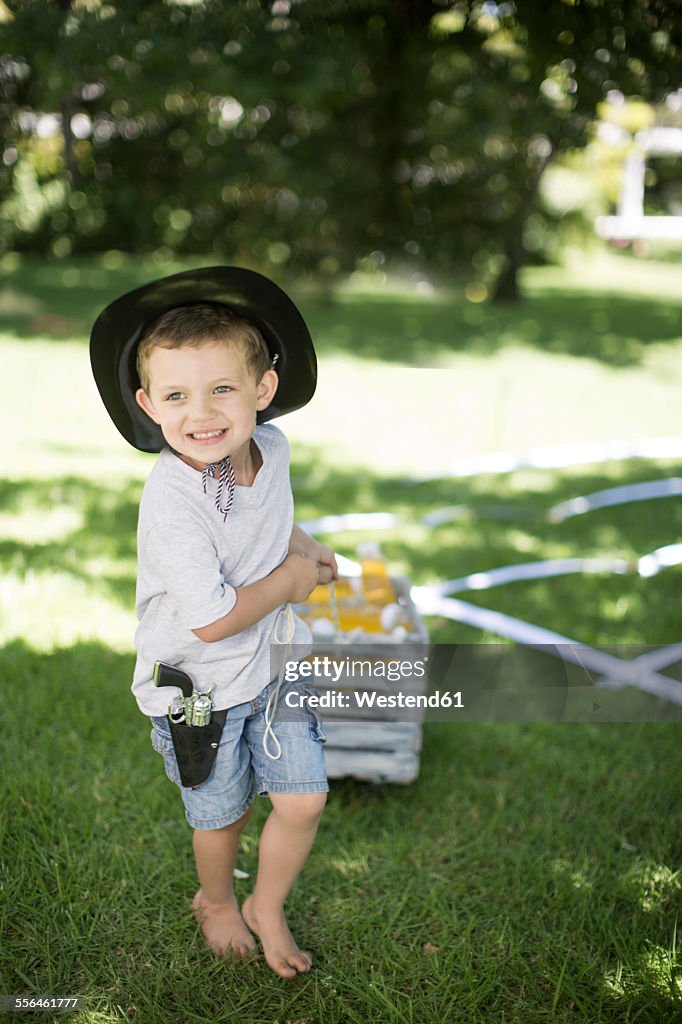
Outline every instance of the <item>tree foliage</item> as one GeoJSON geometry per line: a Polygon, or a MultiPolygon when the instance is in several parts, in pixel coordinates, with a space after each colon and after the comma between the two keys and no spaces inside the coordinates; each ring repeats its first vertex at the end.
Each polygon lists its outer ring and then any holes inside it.
{"type": "Polygon", "coordinates": [[[498,294],[515,297],[517,268],[547,251],[552,235],[551,218],[538,201],[538,187],[546,166],[560,154],[583,144],[598,103],[612,90],[654,101],[679,86],[680,22],[673,0],[556,0],[550,3],[408,0],[183,0],[28,0],[6,4],[0,74],[3,150],[0,243],[6,247],[49,249],[56,254],[116,247],[138,252],[161,248],[330,277],[357,267],[403,260],[447,273],[466,264],[481,278],[498,278],[498,294]]]}

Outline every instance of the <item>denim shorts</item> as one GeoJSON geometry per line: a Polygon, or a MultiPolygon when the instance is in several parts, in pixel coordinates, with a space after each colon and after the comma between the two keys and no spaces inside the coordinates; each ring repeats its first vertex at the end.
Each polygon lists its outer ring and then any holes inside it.
{"type": "Polygon", "coordinates": [[[325,792],[329,789],[326,772],[323,745],[327,739],[317,709],[310,708],[305,697],[316,691],[302,681],[281,684],[276,711],[271,707],[271,722],[277,743],[269,733],[265,744],[272,755],[281,747],[281,756],[275,760],[264,751],[263,740],[266,732],[265,711],[268,697],[278,684],[274,679],[253,699],[228,710],[213,770],[206,782],[191,788],[182,786],[166,717],[151,717],[151,739],[154,749],[163,756],[167,777],[180,788],[188,822],[192,828],[209,830],[223,827],[236,821],[248,810],[256,794],[325,792]],[[291,703],[298,706],[292,709],[285,697],[293,691],[299,692],[304,699],[292,698],[291,703]]]}

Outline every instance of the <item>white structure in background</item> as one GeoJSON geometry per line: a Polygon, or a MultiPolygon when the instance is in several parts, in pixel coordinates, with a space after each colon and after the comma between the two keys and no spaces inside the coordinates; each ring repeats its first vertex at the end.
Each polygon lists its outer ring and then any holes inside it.
{"type": "MultiPolygon", "coordinates": [[[[580,573],[635,575],[645,579],[682,562],[682,543],[669,543],[634,559],[577,557],[545,560],[492,568],[457,579],[410,588],[410,598],[420,615],[444,617],[532,646],[601,674],[593,684],[616,690],[629,685],[682,706],[682,682],[657,670],[682,661],[682,643],[668,644],[630,659],[616,656],[530,622],[450,596],[456,593],[485,590],[510,583],[580,573]]],[[[640,457],[669,458],[679,455],[681,438],[656,438],[633,442],[621,441],[546,447],[520,456],[500,452],[453,466],[452,475],[511,471],[519,467],[567,466],[605,460],[640,457]]],[[[682,494],[682,478],[669,478],[607,488],[557,504],[536,518],[557,525],[569,518],[615,505],[682,494]]],[[[331,515],[299,524],[311,535],[337,531],[392,528],[409,522],[409,516],[384,512],[331,515]]],[[[433,529],[472,513],[463,505],[434,509],[419,520],[420,524],[433,529]]],[[[341,575],[357,577],[361,574],[361,564],[337,554],[341,575]]],[[[506,511],[500,506],[486,506],[485,518],[507,518],[506,511]]],[[[412,772],[419,749],[415,747],[407,770],[412,772]]]]}
{"type": "Polygon", "coordinates": [[[682,156],[682,128],[661,126],[644,129],[636,133],[633,146],[625,159],[622,185],[617,214],[613,216],[603,216],[596,219],[595,226],[597,232],[601,237],[611,240],[654,239],[682,239],[682,216],[655,215],[651,216],[644,215],[644,199],[646,160],[651,156],[682,156]]]}

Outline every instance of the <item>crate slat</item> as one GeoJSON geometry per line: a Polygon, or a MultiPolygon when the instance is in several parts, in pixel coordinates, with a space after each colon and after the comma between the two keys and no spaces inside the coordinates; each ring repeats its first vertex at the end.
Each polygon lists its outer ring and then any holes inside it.
{"type": "Polygon", "coordinates": [[[419,755],[415,753],[404,753],[357,750],[347,750],[338,749],[325,751],[328,777],[335,778],[352,777],[362,781],[377,782],[409,783],[417,779],[419,768],[419,755]]]}
{"type": "Polygon", "coordinates": [[[335,748],[371,750],[396,750],[409,749],[415,751],[420,750],[422,733],[420,725],[413,723],[397,723],[363,724],[359,729],[354,722],[329,721],[324,718],[324,727],[327,738],[326,748],[335,748]]]}
{"type": "MultiPolygon", "coordinates": [[[[333,779],[347,777],[378,783],[410,783],[418,777],[424,709],[359,707],[352,697],[347,708],[319,708],[326,734],[325,755],[328,776],[333,779]]],[[[329,650],[322,652],[316,644],[316,654],[327,653],[332,659],[347,658],[372,661],[385,660],[386,646],[390,639],[377,640],[371,633],[350,644],[329,644],[329,650]]],[[[411,583],[405,576],[392,579],[396,593],[407,613],[412,629],[404,640],[405,645],[428,644],[428,634],[425,626],[410,596],[411,583]]],[[[388,695],[395,692],[395,684],[381,677],[368,681],[345,676],[332,685],[319,680],[315,687],[321,696],[329,690],[369,690],[388,695]]],[[[426,679],[414,677],[401,681],[401,693],[419,695],[426,693],[426,679]]]]}

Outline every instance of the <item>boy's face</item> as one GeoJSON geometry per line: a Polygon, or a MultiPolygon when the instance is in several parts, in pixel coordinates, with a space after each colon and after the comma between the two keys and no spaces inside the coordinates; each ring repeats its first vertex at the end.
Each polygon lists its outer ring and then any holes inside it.
{"type": "Polygon", "coordinates": [[[157,347],[150,352],[148,362],[149,392],[139,389],[136,394],[138,404],[160,428],[167,443],[190,465],[199,470],[229,455],[238,467],[248,456],[251,437],[256,424],[256,414],[270,404],[277,387],[278,379],[274,370],[268,370],[259,383],[255,380],[240,349],[219,342],[193,347],[188,346],[172,349],[157,347]]]}

